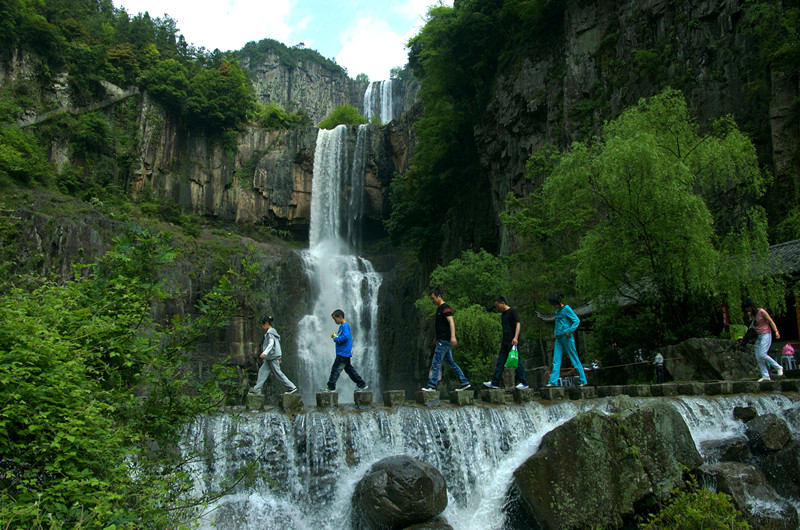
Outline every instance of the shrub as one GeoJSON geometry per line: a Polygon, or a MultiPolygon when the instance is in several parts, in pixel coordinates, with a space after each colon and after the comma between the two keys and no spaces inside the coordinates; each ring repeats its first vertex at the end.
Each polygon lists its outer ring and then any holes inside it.
{"type": "Polygon", "coordinates": [[[55,171],[54,167],[47,159],[44,149],[40,147],[33,135],[16,127],[0,128],[0,183],[10,180],[25,184],[38,183],[47,185],[55,171]]]}
{"type": "Polygon", "coordinates": [[[320,122],[319,128],[324,129],[332,129],[342,124],[348,125],[365,124],[368,120],[355,108],[349,105],[344,105],[337,108],[327,117],[320,122]]]}

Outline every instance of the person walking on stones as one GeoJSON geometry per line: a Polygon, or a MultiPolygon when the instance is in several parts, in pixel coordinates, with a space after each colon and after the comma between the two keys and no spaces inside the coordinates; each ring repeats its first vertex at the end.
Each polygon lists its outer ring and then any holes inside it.
{"type": "Polygon", "coordinates": [[[442,300],[442,291],[438,288],[432,288],[429,292],[429,299],[437,308],[434,319],[435,323],[436,344],[433,356],[429,380],[426,386],[421,390],[431,392],[437,389],[442,362],[446,363],[458,378],[460,386],[455,390],[462,391],[471,388],[470,382],[465,376],[460,368],[454,361],[451,348],[457,346],[457,340],[452,308],[442,300]]]}
{"type": "Polygon", "coordinates": [[[664,359],[662,354],[658,351],[656,351],[653,363],[655,367],[657,379],[657,384],[661,384],[665,382],[664,369],[664,359]]]}
{"type": "MultiPolygon", "coordinates": [[[[502,337],[496,364],[492,377],[490,381],[484,382],[484,386],[495,389],[500,387],[505,366],[510,350],[519,344],[519,335],[521,327],[520,319],[516,309],[509,306],[506,300],[503,296],[497,296],[494,300],[494,306],[501,314],[502,337]]],[[[515,372],[515,378],[516,388],[521,389],[529,388],[523,364],[520,359],[515,372]]]]}
{"type": "Polygon", "coordinates": [[[285,393],[290,394],[296,392],[297,388],[280,369],[282,353],[280,342],[280,336],[277,331],[272,325],[273,320],[273,316],[265,316],[260,321],[262,329],[265,333],[262,345],[260,357],[263,361],[258,373],[257,382],[251,393],[260,394],[264,385],[269,377],[270,373],[274,373],[280,382],[290,389],[285,393]]]}
{"type": "Polygon", "coordinates": [[[327,391],[332,392],[336,390],[336,383],[343,368],[350,378],[357,386],[357,391],[365,391],[368,387],[366,383],[351,364],[353,341],[349,323],[346,321],[344,312],[340,309],[336,309],[331,315],[334,321],[339,327],[337,331],[331,334],[335,347],[336,355],[327,384],[327,391]]]}
{"type": "Polygon", "coordinates": [[[742,308],[747,314],[751,320],[750,326],[757,334],[755,345],[755,352],[756,360],[760,370],[761,377],[758,382],[770,380],[768,365],[773,367],[776,371],[778,376],[783,376],[783,367],[767,354],[772,344],[772,331],[777,339],[781,338],[776,325],[764,308],[759,308],[751,298],[746,298],[742,303],[742,308]]]}
{"type": "Polygon", "coordinates": [[[574,368],[579,376],[579,386],[585,386],[588,382],[576,350],[574,333],[580,324],[580,320],[570,306],[562,303],[562,295],[554,293],[548,297],[548,301],[555,311],[555,323],[554,336],[555,340],[553,362],[553,369],[550,377],[547,386],[557,386],[559,380],[561,363],[564,351],[566,351],[574,368]]]}

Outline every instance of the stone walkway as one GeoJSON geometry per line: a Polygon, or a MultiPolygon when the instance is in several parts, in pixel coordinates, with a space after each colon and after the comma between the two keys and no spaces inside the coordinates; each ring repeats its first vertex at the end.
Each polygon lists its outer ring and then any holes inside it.
{"type": "MultiPolygon", "coordinates": [[[[474,405],[477,393],[483,403],[501,405],[509,402],[523,403],[539,400],[549,401],[593,399],[619,395],[627,395],[631,397],[672,397],[682,395],[695,396],[699,395],[752,394],[764,392],[800,392],[800,379],[775,379],[762,382],[748,380],[742,381],[680,382],[651,385],[647,384],[631,385],[567,387],[544,387],[537,389],[481,389],[477,392],[472,390],[462,391],[452,391],[445,397],[438,392],[417,391],[414,396],[416,403],[426,406],[440,406],[445,398],[450,404],[459,406],[474,405]]],[[[280,395],[280,406],[283,411],[289,413],[305,412],[306,408],[299,393],[280,395]]],[[[405,390],[389,390],[384,392],[382,405],[390,407],[408,404],[405,390]]],[[[316,394],[316,408],[321,409],[331,409],[339,406],[337,392],[321,392],[316,394]]],[[[353,405],[356,410],[363,410],[380,404],[373,401],[373,391],[355,392],[353,405]]],[[[245,405],[248,410],[263,410],[265,405],[265,395],[248,394],[245,405]]]]}

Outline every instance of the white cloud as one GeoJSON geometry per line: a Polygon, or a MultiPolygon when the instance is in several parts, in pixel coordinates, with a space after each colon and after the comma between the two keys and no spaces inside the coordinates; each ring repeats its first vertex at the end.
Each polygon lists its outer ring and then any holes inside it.
{"type": "Polygon", "coordinates": [[[293,28],[286,23],[291,9],[296,0],[230,0],[226,2],[199,2],[186,0],[164,0],[158,3],[158,13],[153,10],[153,0],[125,0],[120,3],[131,15],[146,11],[153,17],[161,17],[165,13],[177,20],[180,31],[188,42],[211,49],[234,50],[243,47],[248,41],[272,38],[281,41],[287,40],[293,28]]]}
{"type": "Polygon", "coordinates": [[[356,25],[344,32],[342,38],[342,49],[336,57],[336,62],[347,69],[350,76],[354,77],[360,73],[366,73],[372,81],[388,79],[391,68],[404,65],[407,61],[407,54],[404,48],[407,39],[393,31],[385,20],[365,17],[359,20],[356,25]]]}
{"type": "Polygon", "coordinates": [[[408,0],[394,5],[394,10],[400,15],[405,17],[411,21],[412,25],[406,35],[406,40],[417,34],[424,24],[429,8],[435,5],[440,5],[453,6],[453,0],[408,0]]]}

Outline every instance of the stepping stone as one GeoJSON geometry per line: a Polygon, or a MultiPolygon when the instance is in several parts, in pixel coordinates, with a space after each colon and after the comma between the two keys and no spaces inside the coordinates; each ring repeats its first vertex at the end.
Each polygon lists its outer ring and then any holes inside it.
{"type": "Polygon", "coordinates": [[[513,401],[516,403],[524,403],[529,402],[534,400],[535,396],[533,389],[529,388],[520,389],[515,387],[513,391],[513,401]]]}
{"type": "Polygon", "coordinates": [[[338,406],[338,392],[317,392],[316,395],[316,402],[318,407],[325,408],[335,407],[338,406]]]}
{"type": "Polygon", "coordinates": [[[732,381],[732,393],[741,393],[752,394],[760,392],[760,384],[756,381],[732,381]]]}
{"type": "Polygon", "coordinates": [[[678,393],[684,395],[703,395],[705,388],[705,384],[700,382],[687,382],[683,383],[678,383],[678,393]]]}
{"type": "Polygon", "coordinates": [[[405,402],[406,398],[406,392],[403,390],[389,390],[383,392],[383,397],[384,405],[389,406],[396,406],[401,405],[405,402]]]}
{"type": "Polygon", "coordinates": [[[600,397],[608,397],[615,396],[623,394],[624,387],[620,385],[612,385],[608,386],[603,386],[597,387],[597,395],[600,397]]]}
{"type": "Polygon", "coordinates": [[[664,396],[662,397],[676,396],[678,393],[678,389],[676,384],[655,384],[657,385],[652,385],[650,391],[652,396],[664,396]]]}
{"type": "Polygon", "coordinates": [[[245,404],[247,410],[262,410],[264,406],[265,400],[265,396],[262,394],[247,393],[245,404]]]}
{"type": "Polygon", "coordinates": [[[543,399],[552,401],[561,400],[565,398],[566,393],[564,387],[545,387],[540,387],[540,395],[543,399]]]}
{"type": "Polygon", "coordinates": [[[713,395],[730,394],[733,392],[732,387],[732,383],[729,381],[720,381],[716,382],[710,382],[706,383],[705,388],[705,393],[708,395],[713,395]]]}
{"type": "Polygon", "coordinates": [[[650,385],[639,384],[637,385],[624,385],[623,393],[631,397],[650,397],[650,385]]]}
{"type": "Polygon", "coordinates": [[[440,396],[439,391],[432,391],[434,392],[424,391],[420,390],[415,393],[415,399],[417,403],[429,406],[435,405],[439,405],[440,396]]]}
{"type": "Polygon", "coordinates": [[[461,406],[466,405],[470,405],[474,404],[474,393],[472,390],[458,391],[454,391],[456,390],[450,392],[449,396],[451,404],[461,406]]]}
{"type": "Polygon", "coordinates": [[[760,387],[760,391],[765,392],[781,392],[781,381],[777,380],[769,380],[767,381],[763,381],[759,383],[760,387]]]}
{"type": "Polygon", "coordinates": [[[798,392],[800,389],[800,381],[796,379],[785,379],[781,381],[782,387],[782,392],[798,392]]]}
{"type": "Polygon", "coordinates": [[[304,406],[301,395],[299,392],[300,391],[290,394],[283,393],[280,397],[280,403],[281,409],[285,412],[289,413],[301,411],[304,409],[304,406]]]}
{"type": "Polygon", "coordinates": [[[363,407],[367,406],[371,406],[373,402],[373,392],[369,391],[354,391],[354,405],[363,407]]]}
{"type": "Polygon", "coordinates": [[[481,400],[485,402],[497,404],[504,404],[506,400],[505,389],[491,389],[487,388],[480,391],[481,400]]]}
{"type": "Polygon", "coordinates": [[[597,392],[596,387],[590,386],[584,386],[582,387],[576,386],[572,387],[567,387],[566,389],[570,399],[572,400],[576,400],[593,399],[597,397],[597,392]]]}

